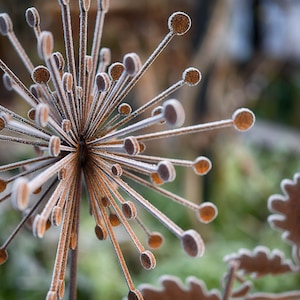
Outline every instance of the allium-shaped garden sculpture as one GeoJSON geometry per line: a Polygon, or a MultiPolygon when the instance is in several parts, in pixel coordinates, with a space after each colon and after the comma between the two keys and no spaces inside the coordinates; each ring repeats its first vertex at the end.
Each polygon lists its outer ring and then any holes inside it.
{"type": "MultiPolygon", "coordinates": [[[[90,55],[87,48],[87,23],[90,0],[80,0],[79,58],[75,58],[69,0],[60,0],[66,54],[54,52],[54,42],[52,33],[40,30],[40,19],[38,11],[33,7],[26,10],[26,21],[35,33],[41,65],[34,66],[14,33],[11,18],[5,13],[0,14],[0,33],[8,37],[34,82],[28,88],[1,59],[0,67],[4,73],[3,80],[7,89],[16,91],[32,108],[22,116],[0,105],[0,140],[35,147],[37,157],[8,164],[0,167],[3,176],[0,182],[1,202],[10,199],[15,208],[24,212],[24,217],[0,248],[0,264],[8,259],[7,249],[15,236],[28,220],[32,220],[32,232],[40,239],[51,226],[61,226],[52,280],[46,299],[61,299],[64,294],[64,281],[67,262],[71,261],[70,291],[69,298],[75,300],[76,286],[76,264],[80,205],[82,190],[86,189],[91,213],[95,220],[95,235],[101,240],[110,237],[129,289],[128,299],[142,299],[142,295],[134,286],[113,227],[120,225],[124,227],[140,255],[140,262],[145,269],[155,268],[155,257],[140,241],[131,227],[131,223],[137,223],[146,234],[149,248],[157,248],[164,242],[161,234],[150,231],[137,215],[137,206],[143,207],[179,238],[186,253],[194,258],[204,254],[204,245],[201,237],[195,230],[183,230],[128,183],[133,181],[154,191],[195,211],[201,222],[208,223],[217,216],[217,208],[211,203],[195,204],[161,187],[163,183],[175,180],[175,167],[192,167],[197,175],[205,175],[212,165],[207,157],[199,156],[192,161],[163,157],[157,157],[146,153],[147,142],[231,126],[240,131],[248,130],[254,124],[254,114],[247,109],[238,109],[230,119],[203,124],[184,126],[184,111],[180,101],[166,98],[184,85],[193,86],[199,83],[202,74],[195,68],[187,68],[179,81],[134,110],[125,98],[160,53],[175,36],[183,35],[191,27],[191,20],[185,13],[177,12],[171,15],[168,22],[169,32],[143,64],[136,53],[125,54],[122,63],[110,63],[110,50],[100,46],[104,18],[109,6],[108,0],[99,0],[90,55]],[[163,129],[144,134],[142,130],[158,123],[163,129]],[[21,169],[17,175],[10,175],[10,170],[21,169]]],[[[5,233],[1,228],[1,240],[5,233]]]]}

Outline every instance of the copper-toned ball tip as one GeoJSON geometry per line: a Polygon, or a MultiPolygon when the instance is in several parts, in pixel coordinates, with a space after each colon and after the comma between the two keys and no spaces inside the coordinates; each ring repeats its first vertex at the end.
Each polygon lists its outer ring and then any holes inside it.
{"type": "Polygon", "coordinates": [[[27,23],[30,27],[35,27],[39,25],[40,23],[40,17],[38,12],[36,8],[32,7],[26,10],[26,14],[25,15],[27,23]]]}
{"type": "Polygon", "coordinates": [[[47,104],[39,103],[36,107],[34,116],[36,124],[42,127],[43,127],[47,126],[49,117],[49,108],[47,104]]]}
{"type": "Polygon", "coordinates": [[[191,20],[189,16],[185,13],[181,12],[175,12],[169,17],[168,24],[169,28],[171,32],[177,35],[182,35],[184,34],[190,29],[191,25],[191,20]]]}
{"type": "Polygon", "coordinates": [[[117,164],[113,164],[111,168],[111,171],[114,176],[119,177],[122,175],[123,171],[123,170],[120,164],[116,163],[117,164]]]}
{"type": "Polygon", "coordinates": [[[131,106],[127,103],[121,103],[118,108],[118,112],[119,112],[121,116],[125,116],[129,115],[132,111],[132,110],[131,106]]]}
{"type": "Polygon", "coordinates": [[[165,101],[163,105],[164,111],[164,115],[166,123],[170,126],[174,127],[178,127],[182,126],[185,120],[185,113],[183,108],[181,104],[178,100],[174,99],[170,99],[166,101],[165,101]]]}
{"type": "Polygon", "coordinates": [[[132,155],[137,155],[140,151],[140,146],[136,138],[134,137],[127,137],[124,139],[123,146],[123,147],[127,154],[132,155]]]}
{"type": "Polygon", "coordinates": [[[8,258],[8,254],[6,250],[7,249],[0,248],[0,265],[5,263],[6,262],[8,258]]]}
{"type": "Polygon", "coordinates": [[[57,157],[60,153],[60,148],[61,142],[59,137],[57,136],[51,136],[49,143],[48,150],[49,150],[49,154],[52,156],[57,157]]]}
{"type": "Polygon", "coordinates": [[[141,263],[143,267],[147,270],[154,269],[156,265],[156,260],[152,252],[148,250],[147,250],[142,253],[141,252],[140,259],[141,263]]]}
{"type": "Polygon", "coordinates": [[[7,185],[6,181],[2,179],[0,179],[0,193],[1,193],[6,189],[7,185]]]}
{"type": "Polygon", "coordinates": [[[181,238],[182,245],[184,250],[189,256],[194,257],[198,257],[203,256],[205,248],[202,238],[200,236],[196,231],[192,230],[188,230],[184,232],[181,238]]]}
{"type": "Polygon", "coordinates": [[[207,224],[213,221],[217,216],[218,212],[217,208],[214,204],[209,202],[205,202],[200,205],[198,211],[197,210],[197,215],[201,223],[207,224]]]}
{"type": "Polygon", "coordinates": [[[115,227],[119,226],[121,223],[121,222],[118,216],[114,213],[110,213],[109,218],[109,220],[112,226],[115,227]]]}
{"type": "Polygon", "coordinates": [[[238,131],[246,131],[248,130],[254,125],[255,121],[255,116],[251,110],[244,108],[242,108],[235,111],[232,117],[234,126],[238,131]]]}
{"type": "Polygon", "coordinates": [[[212,166],[211,161],[207,158],[203,156],[200,156],[195,159],[193,163],[193,168],[194,172],[198,175],[205,175],[210,171],[212,166]]]}
{"type": "Polygon", "coordinates": [[[42,238],[46,230],[46,226],[47,220],[45,218],[38,214],[35,218],[32,226],[33,234],[36,237],[42,238]]]}
{"type": "Polygon", "coordinates": [[[106,229],[101,226],[97,226],[99,225],[95,226],[95,233],[98,239],[101,240],[105,240],[107,237],[107,233],[106,229]]]}
{"type": "Polygon", "coordinates": [[[62,217],[63,213],[62,208],[58,206],[54,206],[52,210],[51,217],[51,221],[52,225],[59,226],[62,220],[62,217]]]}
{"type": "Polygon", "coordinates": [[[129,53],[124,56],[123,63],[125,67],[125,69],[128,75],[133,76],[138,72],[141,67],[141,62],[139,56],[135,53],[129,53]]]}
{"type": "Polygon", "coordinates": [[[151,247],[153,249],[157,249],[161,247],[164,241],[164,239],[162,235],[160,233],[156,232],[153,232],[149,235],[148,240],[147,242],[150,248],[151,247]]]}
{"type": "Polygon", "coordinates": [[[198,69],[191,67],[189,68],[188,68],[183,72],[183,76],[182,77],[185,83],[190,86],[194,86],[198,84],[201,81],[202,77],[201,73],[198,69]]]}
{"type": "Polygon", "coordinates": [[[157,168],[157,172],[161,179],[165,182],[171,182],[175,179],[176,175],[176,172],[174,167],[172,163],[168,161],[162,161],[158,163],[157,168]]]}
{"type": "Polygon", "coordinates": [[[50,79],[50,73],[48,69],[46,67],[42,66],[36,66],[32,72],[31,76],[34,82],[39,84],[48,83],[50,79]]]}
{"type": "Polygon", "coordinates": [[[119,62],[115,63],[114,63],[109,67],[108,72],[112,80],[113,81],[117,81],[120,77],[122,73],[124,70],[124,65],[121,63],[117,63],[119,62]]]}
{"type": "Polygon", "coordinates": [[[38,42],[38,52],[41,59],[45,59],[45,60],[49,59],[53,51],[54,42],[52,33],[47,31],[43,31],[39,37],[38,42]]]}
{"type": "Polygon", "coordinates": [[[5,36],[9,34],[13,31],[13,25],[11,20],[8,14],[6,13],[1,13],[0,16],[0,33],[5,36]]]}
{"type": "Polygon", "coordinates": [[[109,76],[108,77],[107,73],[101,72],[103,73],[98,73],[96,76],[96,80],[95,80],[97,87],[98,91],[100,92],[104,92],[108,90],[111,84],[109,76]]]}
{"type": "Polygon", "coordinates": [[[28,185],[28,181],[26,178],[20,177],[14,183],[12,188],[12,192],[11,199],[14,206],[15,207],[21,211],[26,209],[28,205],[29,199],[29,195],[30,193],[28,185]]]}
{"type": "Polygon", "coordinates": [[[124,215],[127,219],[135,219],[137,216],[137,210],[134,204],[130,201],[127,201],[122,204],[122,211],[124,215]]]}

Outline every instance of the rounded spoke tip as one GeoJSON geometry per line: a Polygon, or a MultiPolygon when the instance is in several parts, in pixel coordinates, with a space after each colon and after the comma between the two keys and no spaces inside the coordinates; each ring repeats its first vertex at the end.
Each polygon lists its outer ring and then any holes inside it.
{"type": "Polygon", "coordinates": [[[233,123],[234,127],[239,131],[246,131],[248,130],[254,125],[255,121],[255,117],[254,113],[250,110],[246,108],[240,108],[234,112],[233,117],[232,115],[233,123]]]}
{"type": "Polygon", "coordinates": [[[178,35],[182,35],[186,33],[189,30],[191,26],[191,20],[190,18],[186,13],[182,12],[175,12],[169,17],[168,24],[170,31],[174,34],[178,35]]]}
{"type": "Polygon", "coordinates": [[[6,249],[2,248],[0,248],[0,265],[4,264],[6,262],[8,258],[8,253],[6,249]]]}
{"type": "Polygon", "coordinates": [[[181,238],[182,245],[184,250],[189,256],[194,257],[200,257],[204,255],[205,247],[203,241],[201,237],[196,231],[191,229],[184,232],[181,238]]]}

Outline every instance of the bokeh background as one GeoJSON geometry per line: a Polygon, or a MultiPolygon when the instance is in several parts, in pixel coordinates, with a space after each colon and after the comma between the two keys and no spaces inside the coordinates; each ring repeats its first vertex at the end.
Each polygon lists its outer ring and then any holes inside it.
{"type": "MultiPolygon", "coordinates": [[[[164,246],[156,252],[157,266],[154,271],[144,271],[130,242],[120,232],[124,253],[136,284],[149,283],[157,285],[160,275],[171,274],[184,280],[189,276],[195,276],[204,280],[208,288],[221,288],[221,280],[227,267],[223,260],[223,256],[237,251],[241,248],[253,248],[258,245],[281,249],[290,257],[290,247],[281,241],[280,233],[272,231],[267,222],[267,199],[271,194],[280,193],[280,181],[285,178],[292,178],[295,172],[300,171],[300,29],[300,1],[294,0],[111,0],[110,10],[106,17],[103,41],[103,45],[112,49],[112,61],[121,61],[124,54],[133,51],[139,53],[143,62],[167,32],[167,19],[172,12],[179,10],[187,12],[191,16],[193,24],[191,30],[184,36],[175,38],[145,75],[129,98],[136,105],[150,99],[162,90],[178,80],[186,67],[193,66],[201,70],[203,78],[199,86],[191,88],[182,88],[175,96],[182,101],[186,110],[186,124],[200,123],[229,117],[237,107],[247,107],[253,110],[258,120],[250,133],[240,134],[231,129],[226,129],[190,136],[179,141],[163,141],[150,150],[167,153],[171,157],[193,158],[198,155],[206,155],[213,161],[213,169],[204,177],[198,177],[189,171],[178,169],[175,184],[169,184],[169,188],[194,202],[211,201],[219,207],[219,217],[210,225],[200,225],[195,216],[180,206],[164,201],[160,197],[146,190],[142,193],[181,226],[198,230],[204,238],[207,247],[205,256],[196,260],[187,257],[181,248],[180,242],[147,214],[141,211],[142,217],[150,227],[164,233],[166,240],[164,246]]],[[[10,259],[0,267],[0,300],[43,299],[49,286],[57,241],[57,231],[48,232],[42,240],[35,239],[29,231],[23,230],[9,248],[10,259]]],[[[110,242],[99,242],[94,235],[94,222],[87,212],[87,205],[83,204],[81,225],[79,273],[79,299],[112,300],[122,299],[128,291],[110,242]]],[[[42,29],[51,30],[55,37],[55,49],[63,51],[62,31],[60,19],[60,8],[57,1],[0,0],[0,11],[9,13],[14,23],[14,30],[34,62],[39,63],[34,35],[25,23],[24,14],[27,7],[36,6],[40,12],[42,29]]],[[[268,277],[255,283],[254,290],[274,292],[281,292],[300,287],[300,276],[268,277]]],[[[0,56],[26,83],[30,83],[30,79],[5,37],[0,37],[0,56]]],[[[19,213],[12,210],[9,202],[0,205],[0,241],[4,240],[21,217],[19,213]]],[[[32,152],[24,146],[0,145],[0,159],[2,163],[32,156],[32,152]]],[[[16,95],[6,91],[0,82],[1,104],[19,111],[24,110],[24,104],[16,95]]],[[[74,39],[78,39],[78,1],[72,0],[74,39]]],[[[92,0],[89,34],[91,37],[95,13],[96,1],[92,0]]]]}

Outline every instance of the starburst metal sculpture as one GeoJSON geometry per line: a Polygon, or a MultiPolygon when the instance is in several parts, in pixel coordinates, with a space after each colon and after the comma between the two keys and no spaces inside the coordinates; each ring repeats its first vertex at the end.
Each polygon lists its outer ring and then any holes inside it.
{"type": "Polygon", "coordinates": [[[247,109],[238,109],[230,119],[203,124],[184,126],[184,109],[177,99],[166,99],[183,85],[194,86],[200,82],[202,74],[195,68],[189,68],[184,71],[180,80],[135,110],[125,101],[126,97],[149,67],[174,36],[180,36],[189,30],[191,23],[189,16],[182,12],[173,13],[168,20],[169,31],[144,64],[135,52],[124,55],[123,63],[110,63],[110,50],[100,46],[104,18],[109,6],[109,0],[99,0],[91,53],[87,49],[87,23],[90,0],[79,0],[80,16],[79,57],[75,59],[69,0],[58,0],[61,7],[65,49],[65,60],[60,52],[54,52],[54,42],[52,33],[41,30],[39,12],[33,7],[26,10],[26,21],[33,30],[37,41],[38,54],[42,61],[41,65],[34,66],[14,33],[11,18],[5,13],[0,14],[0,33],[8,37],[32,78],[33,84],[28,88],[0,58],[0,67],[4,73],[3,78],[6,88],[18,93],[31,107],[26,116],[22,116],[0,105],[0,140],[34,147],[37,157],[0,166],[0,170],[3,175],[0,181],[1,202],[10,199],[15,208],[24,212],[24,217],[0,248],[0,264],[8,259],[7,249],[16,235],[25,224],[32,220],[33,235],[41,239],[51,226],[61,226],[51,285],[46,300],[63,299],[65,287],[65,274],[68,260],[71,266],[69,299],[76,299],[76,265],[80,204],[84,188],[87,195],[91,213],[95,220],[95,233],[100,241],[110,237],[129,289],[128,299],[143,299],[142,295],[134,286],[114,230],[115,226],[122,224],[139,253],[141,265],[146,269],[154,269],[156,262],[153,253],[145,248],[136,235],[131,226],[135,222],[144,231],[150,248],[159,248],[163,242],[163,236],[156,232],[151,232],[137,215],[137,206],[143,207],[179,238],[186,253],[194,258],[204,254],[204,246],[201,236],[194,230],[183,230],[128,183],[133,181],[195,211],[201,222],[208,223],[217,216],[217,208],[211,203],[195,204],[163,188],[161,184],[175,180],[175,167],[192,167],[197,175],[205,175],[212,165],[207,157],[199,156],[194,161],[154,156],[146,153],[147,142],[231,126],[240,131],[248,130],[254,123],[254,114],[247,109]],[[163,129],[144,134],[142,130],[160,123],[163,129]],[[10,170],[21,169],[17,175],[11,175],[10,170]]]}

